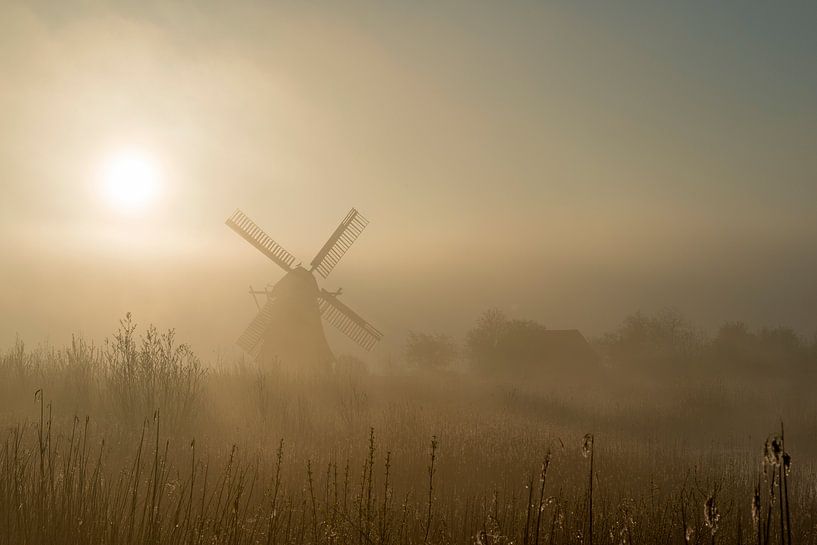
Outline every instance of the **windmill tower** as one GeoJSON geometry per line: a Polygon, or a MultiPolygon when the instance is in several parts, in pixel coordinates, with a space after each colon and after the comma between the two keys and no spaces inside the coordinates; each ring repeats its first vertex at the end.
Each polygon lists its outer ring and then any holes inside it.
{"type": "Polygon", "coordinates": [[[321,321],[322,317],[366,350],[371,350],[383,334],[338,299],[342,291],[331,292],[319,287],[314,272],[325,279],[364,229],[368,222],[354,207],[347,215],[313,259],[308,270],[299,264],[293,267],[295,257],[278,244],[240,210],[236,210],[226,221],[227,225],[287,273],[273,287],[260,290],[249,289],[252,295],[265,295],[264,305],[258,304],[259,312],[236,343],[264,366],[277,362],[292,370],[325,370],[330,368],[334,358],[325,337],[321,321]]]}

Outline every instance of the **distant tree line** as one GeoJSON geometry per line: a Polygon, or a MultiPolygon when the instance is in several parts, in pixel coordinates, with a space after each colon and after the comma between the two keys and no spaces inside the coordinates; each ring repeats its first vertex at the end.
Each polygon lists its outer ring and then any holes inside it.
{"type": "Polygon", "coordinates": [[[423,370],[449,370],[458,359],[467,364],[468,368],[478,373],[493,374],[500,372],[518,372],[540,366],[544,347],[543,332],[547,331],[546,326],[531,320],[510,319],[499,309],[489,309],[478,318],[475,325],[466,334],[464,345],[460,348],[450,336],[438,333],[426,333],[410,332],[407,339],[405,354],[407,363],[413,368],[423,370]]]}
{"type": "MultiPolygon", "coordinates": [[[[592,346],[599,359],[599,368],[661,379],[693,374],[715,377],[741,376],[752,379],[785,375],[794,376],[817,371],[817,337],[807,340],[788,327],[768,327],[752,330],[744,322],[726,322],[711,336],[696,327],[675,310],[666,310],[653,315],[638,312],[626,317],[617,329],[591,342],[592,346]]],[[[452,368],[456,362],[463,362],[471,372],[486,374],[503,372],[524,374],[547,365],[543,358],[542,332],[548,330],[544,325],[532,320],[510,319],[499,309],[489,309],[478,317],[473,327],[467,332],[462,347],[446,334],[411,332],[408,336],[405,349],[406,361],[412,368],[429,371],[440,371],[452,368]]]]}
{"type": "Polygon", "coordinates": [[[806,339],[789,327],[765,327],[753,330],[744,322],[726,322],[711,336],[696,328],[676,311],[668,310],[653,316],[637,313],[627,317],[618,329],[597,341],[596,346],[611,367],[635,371],[650,375],[661,375],[667,373],[708,373],[714,376],[743,376],[749,378],[792,376],[817,370],[817,338],[806,339]]]}

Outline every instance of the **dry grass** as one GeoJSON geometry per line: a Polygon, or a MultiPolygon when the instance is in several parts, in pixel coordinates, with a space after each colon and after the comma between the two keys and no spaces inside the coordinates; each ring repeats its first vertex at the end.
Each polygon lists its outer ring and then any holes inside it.
{"type": "MultiPolygon", "coordinates": [[[[6,429],[0,448],[0,544],[124,543],[522,543],[808,543],[815,540],[816,479],[808,457],[813,447],[800,430],[813,428],[805,418],[788,422],[785,448],[772,437],[764,453],[765,432],[778,429],[777,414],[742,415],[742,406],[725,425],[718,419],[700,421],[710,408],[678,405],[675,414],[661,391],[654,398],[618,398],[623,390],[541,394],[485,383],[461,376],[370,376],[352,372],[308,379],[261,372],[248,365],[204,371],[187,347],[176,347],[172,335],[150,330],[139,340],[127,319],[111,341],[99,348],[77,339],[65,350],[28,350],[20,342],[0,358],[0,417],[6,429]],[[763,426],[750,438],[739,430],[763,426]],[[783,456],[791,448],[794,461],[783,456]]],[[[716,402],[692,388],[693,399],[716,402]]]]}

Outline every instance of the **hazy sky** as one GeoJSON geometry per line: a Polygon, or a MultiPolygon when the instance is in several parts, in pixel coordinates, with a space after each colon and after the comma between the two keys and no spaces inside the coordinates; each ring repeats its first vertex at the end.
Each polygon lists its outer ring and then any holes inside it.
{"type": "MultiPolygon", "coordinates": [[[[102,339],[128,309],[138,322],[176,328],[206,356],[219,348],[227,352],[255,310],[246,288],[279,279],[279,270],[222,224],[238,206],[295,256],[307,263],[351,206],[359,208],[372,222],[323,286],[344,288],[346,302],[388,334],[380,354],[397,353],[408,329],[462,334],[485,307],[499,306],[512,316],[539,320],[551,328],[578,327],[591,337],[613,328],[627,313],[674,307],[705,328],[740,318],[754,325],[790,325],[810,336],[817,326],[817,4],[761,2],[447,3],[33,2],[0,5],[0,340],[7,346],[18,332],[32,344],[46,338],[62,343],[74,331],[102,339]],[[152,158],[160,175],[161,194],[142,214],[122,215],[101,198],[97,172],[111,154],[136,147],[152,158]]],[[[351,343],[333,337],[336,352],[351,351],[351,343]]]]}

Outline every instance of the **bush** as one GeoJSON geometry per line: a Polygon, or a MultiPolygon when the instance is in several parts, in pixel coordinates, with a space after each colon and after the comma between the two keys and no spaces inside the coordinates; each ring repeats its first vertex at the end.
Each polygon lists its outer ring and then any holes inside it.
{"type": "Polygon", "coordinates": [[[146,333],[138,342],[135,335],[136,325],[128,312],[112,340],[106,340],[103,356],[104,378],[109,399],[117,416],[127,423],[137,423],[150,416],[158,409],[164,422],[172,427],[180,425],[189,418],[199,393],[201,379],[204,373],[199,360],[186,344],[176,344],[174,329],[162,334],[153,326],[149,326],[146,333]]]}
{"type": "Polygon", "coordinates": [[[449,336],[442,334],[432,334],[409,332],[406,347],[406,358],[409,365],[415,368],[425,370],[439,370],[449,368],[457,356],[457,347],[449,336]]]}

